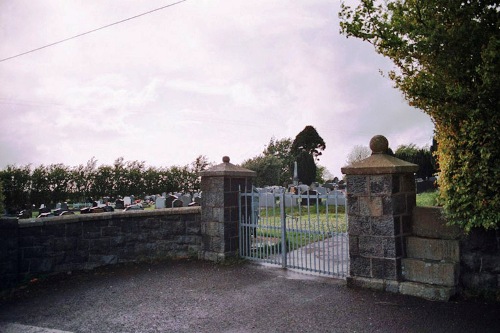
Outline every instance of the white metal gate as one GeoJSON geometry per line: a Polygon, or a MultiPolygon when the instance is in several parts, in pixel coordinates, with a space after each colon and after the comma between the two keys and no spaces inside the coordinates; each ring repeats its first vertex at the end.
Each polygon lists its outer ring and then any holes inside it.
{"type": "Polygon", "coordinates": [[[343,278],[347,275],[349,262],[348,255],[347,219],[345,212],[345,198],[342,192],[335,190],[325,194],[314,193],[298,194],[287,193],[282,190],[271,192],[259,192],[254,188],[249,192],[240,192],[239,256],[249,259],[282,266],[284,268],[290,268],[343,278]]]}

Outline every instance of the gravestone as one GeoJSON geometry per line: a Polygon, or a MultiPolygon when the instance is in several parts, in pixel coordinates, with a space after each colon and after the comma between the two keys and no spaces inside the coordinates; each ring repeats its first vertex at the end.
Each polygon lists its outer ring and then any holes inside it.
{"type": "Polygon", "coordinates": [[[293,194],[287,194],[289,193],[285,194],[285,200],[284,198],[285,207],[288,208],[292,207],[296,207],[298,206],[298,202],[296,196],[294,199],[293,194]]]}
{"type": "Polygon", "coordinates": [[[318,193],[314,190],[309,190],[307,191],[302,193],[303,196],[306,196],[302,198],[301,205],[304,206],[310,205],[311,206],[316,205],[317,201],[320,201],[318,202],[319,204],[321,203],[321,199],[317,199],[316,196],[318,193]]]}
{"type": "Polygon", "coordinates": [[[115,208],[118,209],[124,209],[125,207],[124,202],[125,201],[121,199],[117,199],[115,202],[115,208]]]}
{"type": "Polygon", "coordinates": [[[157,197],[155,203],[155,207],[156,209],[160,209],[165,208],[165,198],[163,197],[157,197]]]}
{"type": "Polygon", "coordinates": [[[165,199],[165,207],[168,208],[172,208],[173,206],[173,202],[178,199],[176,196],[172,195],[168,195],[165,199]]]}
{"type": "Polygon", "coordinates": [[[56,205],[55,209],[57,209],[55,210],[61,209],[61,204],[59,201],[56,205]]]}
{"type": "Polygon", "coordinates": [[[319,186],[315,188],[316,192],[318,192],[319,195],[323,195],[327,194],[327,188],[322,186],[319,186]]]}
{"type": "Polygon", "coordinates": [[[185,194],[183,195],[179,198],[182,202],[184,207],[186,207],[190,204],[192,200],[191,199],[191,195],[189,194],[185,194]]]}
{"type": "Polygon", "coordinates": [[[335,191],[331,191],[328,195],[328,197],[326,200],[326,204],[329,206],[335,206],[336,204],[340,206],[345,206],[346,202],[346,198],[344,192],[337,190],[333,190],[335,191]]]}
{"type": "Polygon", "coordinates": [[[47,207],[43,204],[42,203],[39,210],[39,214],[46,213],[50,213],[51,211],[49,207],[47,207]]]}
{"type": "Polygon", "coordinates": [[[327,189],[331,190],[335,189],[335,184],[331,183],[327,183],[323,184],[323,187],[327,189]]]}
{"type": "Polygon", "coordinates": [[[123,202],[125,207],[130,205],[132,204],[132,200],[131,197],[127,196],[123,198],[123,202]]]}
{"type": "Polygon", "coordinates": [[[298,188],[299,194],[302,194],[308,191],[309,190],[309,186],[304,184],[301,184],[297,186],[298,188]]]}
{"type": "Polygon", "coordinates": [[[259,194],[259,207],[263,208],[268,207],[266,208],[274,207],[276,203],[275,198],[273,193],[265,192],[259,194]]]}
{"type": "Polygon", "coordinates": [[[174,201],[173,199],[172,206],[173,207],[178,208],[183,207],[183,201],[179,199],[175,199],[174,201]]]}
{"type": "Polygon", "coordinates": [[[67,202],[63,202],[60,207],[63,211],[67,211],[68,210],[68,206],[67,202]]]}

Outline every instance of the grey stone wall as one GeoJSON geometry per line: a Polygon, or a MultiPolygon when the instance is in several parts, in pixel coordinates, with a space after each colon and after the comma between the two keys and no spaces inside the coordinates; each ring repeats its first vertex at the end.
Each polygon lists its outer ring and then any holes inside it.
{"type": "Polygon", "coordinates": [[[13,287],[17,283],[18,261],[18,218],[1,218],[0,221],[0,287],[9,288],[13,287]]]}
{"type": "Polygon", "coordinates": [[[487,230],[479,229],[474,229],[467,235],[463,236],[460,242],[460,285],[463,291],[471,295],[493,297],[500,301],[500,230],[487,230]]]}
{"type": "MultiPolygon", "coordinates": [[[[1,272],[17,271],[17,279],[22,280],[31,276],[76,270],[86,270],[105,265],[127,262],[132,262],[170,258],[198,257],[201,241],[201,207],[189,207],[187,208],[161,209],[152,211],[139,211],[65,216],[47,219],[39,219],[21,220],[14,225],[1,222],[2,229],[8,229],[10,236],[2,232],[2,243],[8,243],[6,252],[2,246],[1,272]],[[17,235],[17,245],[15,240],[17,235]]],[[[1,289],[12,286],[12,281],[5,278],[2,282],[1,289]]]]}

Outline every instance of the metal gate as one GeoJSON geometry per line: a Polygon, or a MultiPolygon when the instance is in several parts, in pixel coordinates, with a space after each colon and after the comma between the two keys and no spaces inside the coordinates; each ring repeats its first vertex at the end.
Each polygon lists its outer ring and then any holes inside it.
{"type": "Polygon", "coordinates": [[[298,194],[287,193],[282,189],[276,188],[271,192],[259,192],[256,188],[252,188],[250,192],[240,192],[239,220],[239,255],[244,258],[295,269],[343,278],[347,275],[349,262],[348,255],[347,219],[345,212],[345,197],[342,192],[335,190],[325,194],[316,193],[298,194]]]}

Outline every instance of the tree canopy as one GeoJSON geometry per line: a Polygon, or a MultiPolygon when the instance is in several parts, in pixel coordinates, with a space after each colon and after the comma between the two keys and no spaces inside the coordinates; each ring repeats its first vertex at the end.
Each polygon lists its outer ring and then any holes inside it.
{"type": "Polygon", "coordinates": [[[326,149],[326,145],[324,141],[313,126],[308,125],[299,133],[297,135],[292,144],[291,151],[293,155],[298,155],[302,152],[305,152],[316,160],[320,160],[318,157],[322,155],[322,150],[326,149]]]}
{"type": "Polygon", "coordinates": [[[297,162],[300,181],[305,184],[310,184],[315,181],[321,181],[325,175],[331,175],[325,167],[317,166],[316,163],[317,157],[321,155],[321,151],[325,149],[326,145],[313,126],[307,126],[304,130],[299,133],[293,142],[290,138],[277,139],[272,137],[262,154],[246,160],[240,165],[257,172],[257,176],[255,182],[256,186],[275,185],[285,186],[292,183],[294,162],[297,162]]]}
{"type": "Polygon", "coordinates": [[[242,163],[242,167],[255,171],[257,173],[255,181],[255,185],[259,186],[272,185],[283,185],[291,182],[291,173],[290,168],[293,163],[293,157],[291,154],[291,150],[292,140],[289,138],[277,139],[272,137],[263,152],[257,156],[246,160],[242,163]]]}
{"type": "Polygon", "coordinates": [[[396,150],[394,156],[398,158],[418,165],[420,169],[416,172],[416,176],[424,179],[435,175],[436,172],[434,160],[429,146],[427,146],[420,148],[413,144],[409,144],[407,145],[400,145],[396,150]]]}
{"type": "Polygon", "coordinates": [[[411,105],[421,109],[431,117],[435,125],[436,138],[438,143],[437,156],[440,169],[439,185],[441,198],[450,221],[461,226],[467,231],[474,227],[495,228],[500,225],[500,140],[498,133],[500,124],[500,7],[499,1],[415,0],[400,0],[386,1],[362,0],[355,9],[344,4],[339,15],[341,19],[341,32],[348,36],[357,37],[372,44],[377,52],[391,59],[396,67],[389,76],[411,105]]]}
{"type": "Polygon", "coordinates": [[[291,152],[297,162],[298,170],[298,177],[300,182],[309,185],[316,180],[317,168],[316,163],[326,146],[324,141],[313,126],[308,125],[299,133],[297,135],[292,144],[291,152]]]}

